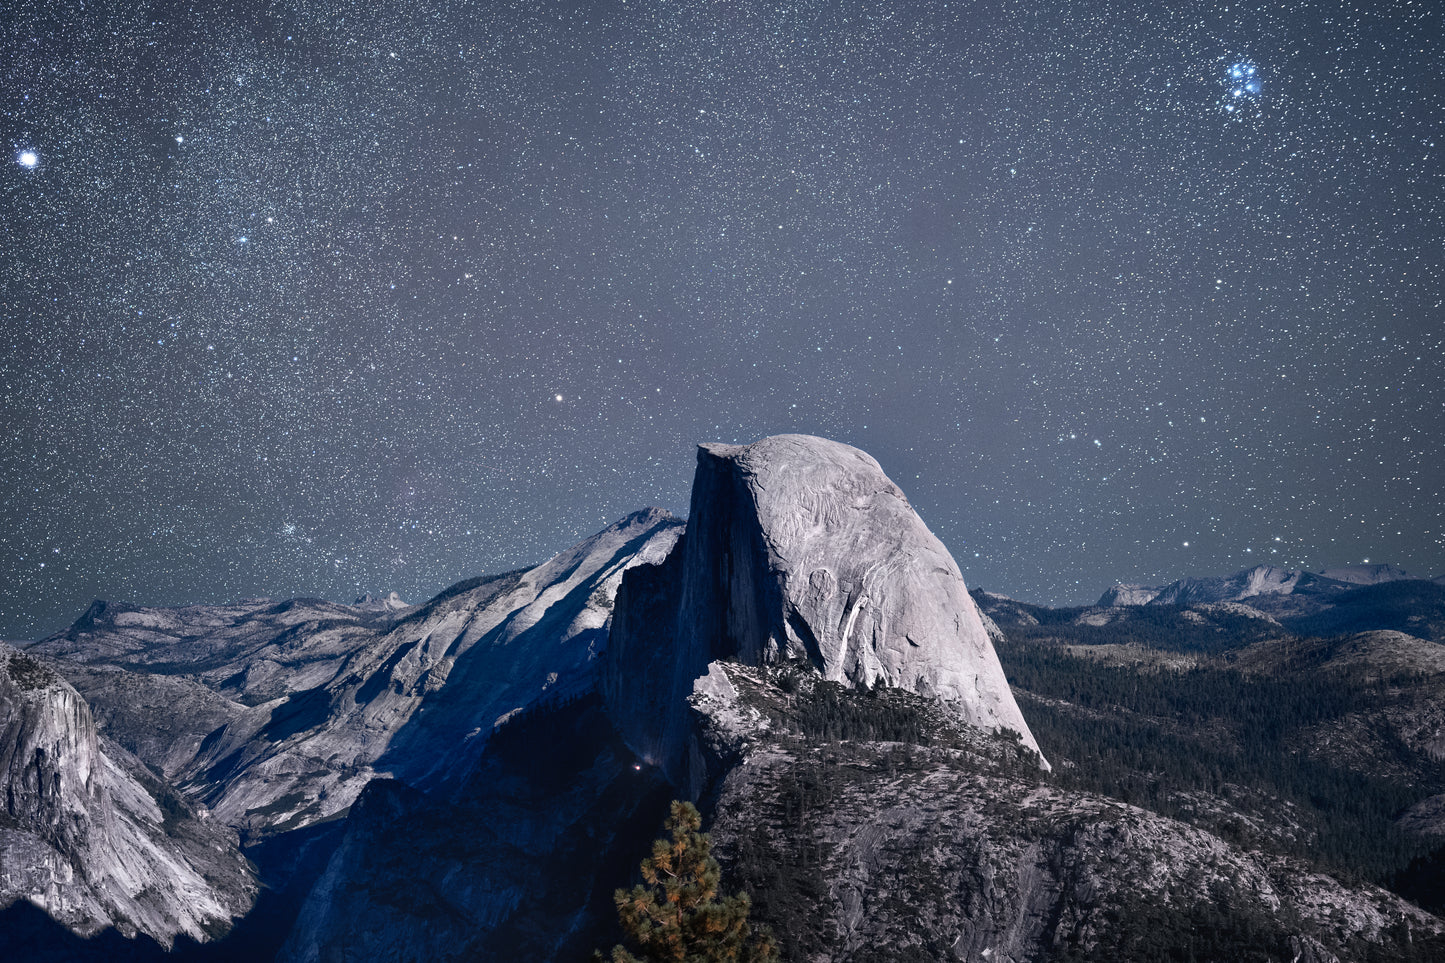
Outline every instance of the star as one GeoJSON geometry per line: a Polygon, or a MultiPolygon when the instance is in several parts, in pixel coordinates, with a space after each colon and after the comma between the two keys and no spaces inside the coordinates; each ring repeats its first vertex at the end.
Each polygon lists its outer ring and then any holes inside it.
{"type": "Polygon", "coordinates": [[[1229,6],[1225,36],[1210,17],[1098,19],[1098,4],[1042,4],[1062,32],[1036,35],[1016,4],[979,29],[947,16],[927,26],[865,4],[853,20],[823,18],[780,72],[774,50],[690,40],[726,25],[713,8],[646,3],[608,28],[488,6],[485,29],[459,11],[364,34],[309,30],[242,46],[173,18],[128,11],[104,29],[53,4],[31,4],[26,56],[63,66],[74,35],[89,62],[120,64],[150,99],[142,130],[87,70],[46,74],[43,100],[12,84],[0,209],[28,242],[9,245],[0,327],[11,368],[0,382],[10,448],[1,464],[0,636],[28,638],[69,625],[97,589],[177,603],[291,591],[341,598],[355,579],[382,579],[416,595],[556,553],[560,530],[590,535],[600,507],[688,506],[688,445],[803,430],[854,444],[917,487],[942,541],[979,565],[976,576],[1029,601],[1091,602],[1126,561],[1171,577],[1222,574],[1262,525],[1289,524],[1290,537],[1259,552],[1328,565],[1369,558],[1445,571],[1440,499],[1429,497],[1430,436],[1445,431],[1445,379],[1437,378],[1439,281],[1430,249],[1445,203],[1428,179],[1439,154],[1434,22],[1388,5],[1353,27],[1290,5],[1229,6]],[[248,552],[235,543],[257,518],[275,543],[348,557],[346,580],[309,553],[248,552]],[[1252,496],[1222,523],[1209,519],[1215,486],[1232,477],[1252,496]],[[482,477],[454,455],[457,434],[488,440],[494,470],[482,477]],[[13,553],[39,530],[68,547],[43,570],[13,553]],[[896,125],[916,115],[920,151],[900,170],[896,125]],[[179,472],[127,452],[119,438],[141,438],[179,472]],[[428,486],[393,504],[393,481],[413,471],[428,486]],[[1342,535],[1336,511],[1366,505],[1368,523],[1342,535]],[[567,97],[525,80],[543,62],[567,97]],[[477,93],[510,108],[455,111],[477,93]],[[405,146],[418,115],[430,117],[423,143],[405,146]],[[155,57],[131,58],[139,35],[156,41],[155,57]],[[484,55],[478,35],[517,35],[484,55]],[[1098,84],[1098,72],[1163,82],[1098,84]],[[591,385],[584,406],[556,384],[591,385]],[[206,70],[172,70],[178,56],[206,63],[206,70]],[[83,119],[88,135],[66,134],[65,118],[83,119]],[[585,424],[590,471],[575,454],[585,424]],[[1296,459],[1315,438],[1342,440],[1296,459]],[[1396,118],[1383,144],[1381,104],[1396,118]]]}

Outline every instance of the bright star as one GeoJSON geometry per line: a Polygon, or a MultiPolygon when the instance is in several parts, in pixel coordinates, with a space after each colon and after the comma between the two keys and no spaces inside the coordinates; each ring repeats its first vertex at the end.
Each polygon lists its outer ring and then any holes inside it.
{"type": "Polygon", "coordinates": [[[1259,98],[1262,92],[1262,80],[1255,65],[1241,61],[1228,66],[1222,83],[1226,92],[1222,106],[1225,112],[1233,112],[1244,104],[1259,98]]]}
{"type": "Polygon", "coordinates": [[[39,156],[35,151],[26,149],[20,152],[17,157],[17,162],[23,167],[30,169],[37,167],[39,163],[39,156]]]}

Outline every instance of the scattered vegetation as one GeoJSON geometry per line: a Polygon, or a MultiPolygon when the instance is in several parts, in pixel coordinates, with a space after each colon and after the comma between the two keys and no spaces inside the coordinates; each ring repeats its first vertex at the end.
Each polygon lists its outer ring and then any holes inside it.
{"type": "Polygon", "coordinates": [[[665,827],[671,837],[655,840],[651,856],[640,863],[644,883],[629,890],[617,890],[614,897],[620,921],[637,954],[618,944],[607,958],[596,952],[594,959],[625,963],[778,963],[777,945],[767,933],[754,933],[748,921],[751,904],[748,895],[719,896],[720,866],[712,856],[710,838],[701,832],[701,816],[691,803],[674,801],[665,827]]]}
{"type": "Polygon", "coordinates": [[[765,683],[761,688],[745,687],[744,703],[769,718],[771,725],[810,746],[828,745],[834,755],[848,744],[889,743],[966,751],[980,764],[1016,775],[1037,775],[1040,767],[1037,753],[1022,744],[1020,734],[1003,728],[988,735],[961,722],[955,712],[931,697],[884,685],[858,688],[820,679],[808,664],[784,663],[759,671],[765,683]],[[768,692],[782,695],[777,699],[758,695],[768,692]]]}
{"type": "Polygon", "coordinates": [[[913,701],[902,697],[902,693],[880,687],[861,693],[846,690],[838,683],[819,682],[813,688],[809,698],[800,701],[797,719],[803,735],[811,742],[862,741],[884,741],[923,745],[931,745],[938,730],[913,701]]]}
{"type": "Polygon", "coordinates": [[[1294,963],[1301,955],[1291,949],[1286,927],[1265,905],[1234,899],[1222,888],[1195,901],[1178,907],[1143,900],[1106,910],[1100,923],[1102,938],[1085,950],[1076,945],[1064,947],[1050,957],[1050,963],[1190,963],[1219,960],[1234,963],[1294,963]]]}
{"type": "MultiPolygon", "coordinates": [[[[1177,671],[1139,671],[1072,656],[1055,646],[1009,640],[996,647],[1009,678],[1019,690],[1030,726],[1045,755],[1059,764],[1056,777],[1063,786],[1106,794],[1169,816],[1192,821],[1238,845],[1281,851],[1310,861],[1341,878],[1387,884],[1427,847],[1395,826],[1397,816],[1416,801],[1445,790],[1445,770],[1397,745],[1398,756],[1409,761],[1415,779],[1404,781],[1336,764],[1301,750],[1302,730],[1345,718],[1368,718],[1399,697],[1399,689],[1413,678],[1360,680],[1319,672],[1269,677],[1208,665],[1177,671]],[[1242,793],[1272,805],[1264,820],[1277,830],[1277,815],[1287,811],[1298,824],[1299,832],[1259,831],[1249,820],[1199,812],[1189,802],[1203,794],[1236,801],[1242,793]]],[[[1399,738],[1380,727],[1372,733],[1388,743],[1399,738]]]]}
{"type": "Polygon", "coordinates": [[[23,653],[16,651],[8,657],[8,674],[18,689],[24,691],[44,688],[54,683],[56,676],[39,661],[23,653]]]}
{"type": "Polygon", "coordinates": [[[1169,605],[1132,606],[1110,611],[1114,619],[1102,625],[1075,622],[1090,608],[1067,608],[1053,609],[1021,603],[1009,603],[1015,608],[1033,618],[1035,625],[1011,620],[1003,627],[1010,641],[1020,643],[1049,641],[1059,644],[1084,645],[1136,645],[1157,650],[1214,654],[1240,648],[1280,633],[1278,625],[1252,616],[1220,609],[1211,610],[1204,620],[1196,620],[1187,606],[1169,605]]]}

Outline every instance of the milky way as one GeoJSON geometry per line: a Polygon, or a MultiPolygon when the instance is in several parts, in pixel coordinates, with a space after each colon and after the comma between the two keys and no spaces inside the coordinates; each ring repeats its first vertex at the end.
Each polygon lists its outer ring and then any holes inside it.
{"type": "Polygon", "coordinates": [[[1116,579],[1153,582],[1270,562],[1294,567],[1390,560],[1420,575],[1445,570],[1440,439],[1445,437],[1441,17],[1431,4],[879,3],[234,3],[200,13],[173,2],[23,4],[3,2],[0,309],[0,634],[25,638],[64,625],[94,597],[156,603],[397,590],[415,600],[461,578],[536,562],[631,511],[654,503],[685,514],[695,443],[800,431],[841,439],[873,453],[959,560],[970,584],[1045,603],[1087,601],[1116,579]]]}

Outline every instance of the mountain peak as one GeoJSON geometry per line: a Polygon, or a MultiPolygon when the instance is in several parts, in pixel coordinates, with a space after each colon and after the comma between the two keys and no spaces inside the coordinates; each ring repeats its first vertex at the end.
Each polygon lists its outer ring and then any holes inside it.
{"type": "Polygon", "coordinates": [[[1340,566],[1322,570],[1319,574],[1324,577],[1357,585],[1370,585],[1412,578],[1405,571],[1392,564],[1370,564],[1366,563],[1340,566]]]}
{"type": "Polygon", "coordinates": [[[658,742],[656,727],[638,725],[636,735],[658,744],[641,747],[642,754],[676,762],[682,751],[686,697],[711,660],[728,659],[756,666],[788,660],[806,660],[826,680],[862,687],[886,685],[940,698],[971,725],[1017,731],[1028,746],[1037,748],[1010,691],[984,625],[953,558],[916,515],[901,490],[870,455],[845,444],[808,435],[778,435],[748,445],[700,444],[687,533],[664,563],[629,571],[619,592],[608,656],[608,702],[630,716],[642,711],[671,714],[672,726],[658,742]],[[669,673],[669,684],[658,686],[659,673],[669,673]]]}
{"type": "Polygon", "coordinates": [[[409,607],[408,603],[404,601],[396,591],[392,591],[383,596],[376,596],[368,592],[359,597],[352,603],[354,607],[380,611],[395,611],[409,607]]]}

